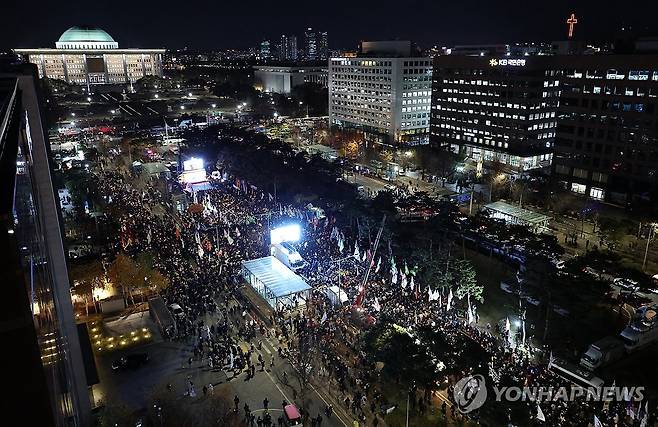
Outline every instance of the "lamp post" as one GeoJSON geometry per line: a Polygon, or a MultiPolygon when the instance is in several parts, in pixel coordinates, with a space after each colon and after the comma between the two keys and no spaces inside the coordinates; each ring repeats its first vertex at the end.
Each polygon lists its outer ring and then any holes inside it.
{"type": "Polygon", "coordinates": [[[643,259],[642,270],[644,271],[646,267],[646,265],[648,254],[649,246],[652,239],[655,233],[655,228],[658,224],[656,223],[650,223],[650,227],[645,248],[644,258],[643,259]]]}

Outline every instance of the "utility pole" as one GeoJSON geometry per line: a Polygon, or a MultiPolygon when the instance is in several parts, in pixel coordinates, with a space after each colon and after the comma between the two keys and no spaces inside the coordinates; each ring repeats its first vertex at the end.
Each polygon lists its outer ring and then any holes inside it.
{"type": "Polygon", "coordinates": [[[473,215],[472,214],[473,201],[474,191],[474,185],[475,184],[471,183],[471,187],[469,205],[469,216],[473,215]]]}
{"type": "Polygon", "coordinates": [[[365,299],[365,293],[367,282],[372,266],[374,257],[376,253],[380,240],[383,230],[386,218],[386,214],[384,214],[379,230],[374,243],[373,249],[370,256],[367,260],[368,264],[364,278],[362,284],[363,294],[365,299]]]}
{"type": "Polygon", "coordinates": [[[654,233],[654,231],[655,223],[650,223],[650,229],[647,238],[647,242],[645,247],[645,251],[643,260],[642,269],[644,271],[646,267],[646,265],[648,254],[649,246],[654,233]]]}

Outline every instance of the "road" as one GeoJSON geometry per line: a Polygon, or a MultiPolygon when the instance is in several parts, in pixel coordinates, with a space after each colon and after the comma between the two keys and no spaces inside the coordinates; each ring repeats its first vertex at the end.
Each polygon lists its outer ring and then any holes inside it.
{"type": "MultiPolygon", "coordinates": [[[[280,414],[283,401],[300,403],[299,389],[292,367],[288,361],[277,356],[277,341],[266,337],[258,336],[257,340],[263,340],[262,350],[256,350],[253,359],[254,363],[260,353],[266,362],[266,368],[263,372],[257,368],[254,378],[248,379],[245,371],[234,377],[232,372],[222,369],[210,369],[206,363],[195,360],[189,368],[187,362],[192,355],[193,347],[192,337],[185,342],[169,341],[153,343],[123,351],[96,357],[100,384],[94,388],[95,398],[114,404],[125,404],[132,413],[146,408],[155,392],[163,389],[171,383],[173,392],[179,395],[181,400],[192,402],[196,399],[203,399],[202,386],[212,383],[216,392],[232,397],[237,394],[240,399],[240,412],[246,402],[256,415],[263,413],[263,400],[266,396],[270,403],[270,411],[275,421],[280,414]],[[149,354],[150,362],[136,371],[112,372],[111,362],[125,353],[134,353],[145,352],[149,354]],[[194,383],[198,396],[193,398],[184,395],[188,379],[194,383]],[[270,368],[270,361],[274,355],[275,365],[270,368]],[[284,382],[284,371],[288,377],[284,382]]],[[[307,408],[313,418],[322,413],[323,426],[340,427],[352,426],[353,418],[345,412],[337,401],[336,388],[328,384],[316,388],[313,384],[307,395],[310,404],[307,408]],[[329,403],[334,407],[334,413],[328,420],[324,413],[324,409],[329,403]]],[[[206,324],[217,320],[217,316],[206,315],[206,324]]],[[[245,342],[239,341],[245,351],[250,346],[245,342]]],[[[236,325],[236,318],[231,322],[236,325]]]]}

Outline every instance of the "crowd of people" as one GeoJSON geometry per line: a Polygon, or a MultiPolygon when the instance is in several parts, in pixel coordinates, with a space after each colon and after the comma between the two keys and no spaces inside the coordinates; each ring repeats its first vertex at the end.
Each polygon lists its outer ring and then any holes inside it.
{"type": "MultiPolygon", "coordinates": [[[[457,364],[466,342],[482,351],[482,363],[477,366],[457,366],[465,376],[487,365],[489,376],[499,381],[521,385],[565,385],[562,379],[526,351],[515,351],[506,337],[470,319],[459,318],[446,302],[448,295],[444,289],[437,299],[436,291],[419,282],[415,268],[408,268],[402,254],[394,254],[379,247],[377,253],[369,237],[360,238],[358,231],[341,226],[337,216],[320,217],[301,204],[285,203],[237,178],[221,174],[222,178],[213,182],[213,188],[195,194],[195,206],[175,214],[171,205],[156,211],[153,206],[162,205],[163,195],[150,185],[138,190],[125,172],[107,170],[98,174],[99,189],[107,204],[117,208],[119,232],[115,250],[135,254],[146,251],[153,254],[153,266],[167,276],[171,284],[161,293],[167,302],[180,304],[185,311],[177,320],[177,335],[169,338],[193,343],[193,352],[183,364],[201,363],[213,370],[224,370],[234,377],[243,373],[249,378],[274,365],[276,357],[288,357],[305,342],[315,351],[313,380],[336,385],[337,395],[347,411],[364,425],[379,425],[390,403],[377,384],[373,361],[366,358],[356,345],[360,331],[376,322],[383,315],[412,332],[430,326],[450,344],[457,364]],[[252,316],[247,302],[239,291],[242,261],[269,255],[269,226],[293,219],[304,224],[304,238],[296,246],[308,265],[299,272],[314,290],[303,306],[275,309],[268,319],[252,316]],[[340,283],[340,291],[348,295],[349,305],[336,304],[322,288],[340,283]],[[277,354],[266,360],[259,351],[264,339],[275,343],[277,354]],[[362,281],[367,269],[370,273],[367,282],[362,281]]],[[[632,425],[627,404],[623,402],[609,405],[584,400],[577,402],[552,402],[540,405],[545,424],[572,423],[586,425],[596,415],[604,425],[632,425]]],[[[429,388],[413,390],[413,405],[419,413],[436,403],[429,388]]],[[[245,407],[245,419],[252,424],[272,425],[275,420],[255,419],[245,407]]],[[[314,425],[322,425],[322,414],[309,414],[303,407],[299,410],[314,425]]],[[[537,419],[537,402],[526,402],[528,419],[537,419]]],[[[330,417],[334,409],[327,405],[323,416],[330,417]]],[[[446,416],[448,411],[444,402],[441,409],[446,416]]],[[[453,418],[463,417],[452,409],[453,418]]]]}

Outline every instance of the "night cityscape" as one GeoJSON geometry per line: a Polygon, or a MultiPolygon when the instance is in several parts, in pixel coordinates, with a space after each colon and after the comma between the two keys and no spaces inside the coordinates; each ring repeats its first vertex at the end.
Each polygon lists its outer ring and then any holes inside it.
{"type": "Polygon", "coordinates": [[[137,3],[120,0],[100,7],[74,0],[63,5],[20,3],[4,4],[0,40],[0,204],[4,306],[0,318],[4,365],[9,371],[1,401],[7,425],[164,427],[169,426],[285,427],[533,426],[658,427],[658,5],[608,4],[591,1],[530,4],[516,0],[482,4],[372,1],[328,3],[137,3]]]}

